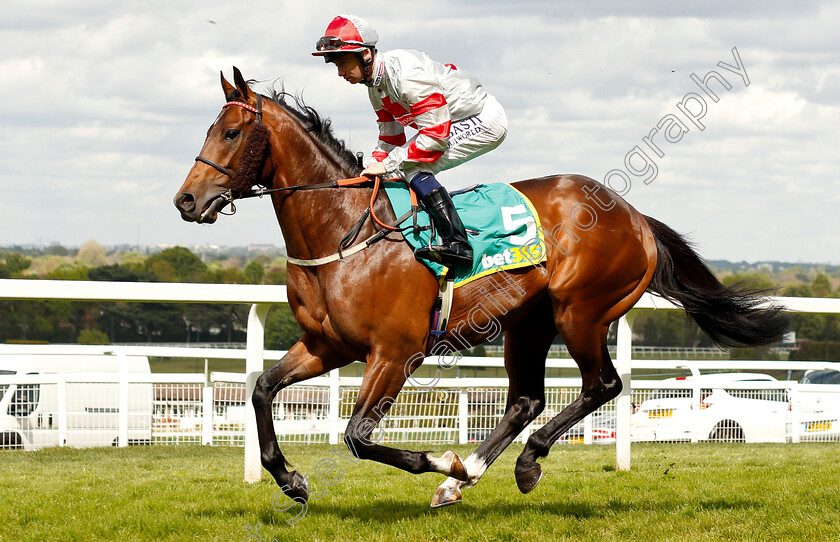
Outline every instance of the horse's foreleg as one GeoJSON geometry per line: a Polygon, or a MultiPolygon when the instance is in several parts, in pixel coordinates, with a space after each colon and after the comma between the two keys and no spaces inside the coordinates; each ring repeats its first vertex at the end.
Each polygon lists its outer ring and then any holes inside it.
{"type": "Polygon", "coordinates": [[[431,506],[436,507],[458,503],[461,498],[461,490],[476,485],[486,470],[522,431],[529,424],[543,411],[545,403],[544,388],[545,358],[552,343],[557,334],[553,321],[550,303],[547,299],[538,305],[524,318],[505,332],[505,365],[510,381],[506,411],[496,428],[464,462],[469,478],[466,482],[449,478],[441,484],[432,499],[431,506]]]}
{"type": "Polygon", "coordinates": [[[279,362],[262,374],[257,380],[252,398],[256,416],[262,464],[289,498],[308,500],[308,488],[305,478],[297,472],[287,470],[290,465],[280,450],[275,432],[272,405],[275,396],[281,389],[298,382],[321,375],[333,369],[346,365],[352,361],[335,353],[332,349],[308,335],[304,335],[279,362]]]}
{"type": "Polygon", "coordinates": [[[548,455],[551,446],[567,431],[578,422],[618,395],[622,388],[620,379],[610,359],[606,343],[607,327],[577,326],[574,333],[568,327],[562,333],[568,350],[580,368],[582,379],[582,390],[579,396],[554,418],[530,436],[524,449],[517,460],[515,471],[516,482],[521,492],[528,493],[537,485],[543,475],[537,459],[548,455]]]}
{"type": "Polygon", "coordinates": [[[385,361],[380,357],[372,355],[368,361],[357,401],[345,431],[345,442],[355,457],[375,461],[396,467],[414,474],[429,472],[436,472],[466,481],[467,476],[461,459],[453,452],[447,451],[440,457],[433,457],[430,452],[417,452],[392,448],[378,444],[382,433],[373,437],[373,431],[395,402],[398,394],[405,382],[407,370],[400,362],[385,361]]]}
{"type": "Polygon", "coordinates": [[[526,426],[538,416],[544,407],[544,397],[542,391],[534,389],[533,393],[509,394],[508,407],[504,415],[497,426],[473,453],[464,460],[464,466],[466,470],[468,479],[464,480],[449,477],[439,486],[432,499],[431,504],[433,508],[460,502],[462,489],[473,487],[499,455],[507,448],[526,426]],[[515,399],[514,403],[510,404],[511,399],[515,399]]]}

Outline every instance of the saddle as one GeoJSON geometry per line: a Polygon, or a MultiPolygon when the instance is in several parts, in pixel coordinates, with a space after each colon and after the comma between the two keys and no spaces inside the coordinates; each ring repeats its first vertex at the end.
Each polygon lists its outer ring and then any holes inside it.
{"type": "MultiPolygon", "coordinates": [[[[431,315],[430,332],[426,347],[426,355],[435,353],[435,345],[444,340],[452,304],[454,289],[482,277],[507,270],[539,264],[546,260],[545,241],[539,223],[539,217],[527,197],[508,184],[499,183],[488,185],[477,185],[450,193],[457,211],[466,229],[474,254],[472,267],[460,266],[451,269],[435,261],[417,258],[432,272],[439,282],[439,292],[431,315]]],[[[386,182],[384,188],[396,215],[401,216],[404,211],[411,212],[412,226],[400,229],[404,239],[415,251],[432,243],[435,235],[433,224],[427,213],[419,213],[416,201],[407,184],[386,182]]]]}
{"type": "MultiPolygon", "coordinates": [[[[452,285],[456,288],[479,278],[501,271],[536,265],[546,260],[544,237],[537,213],[527,197],[510,185],[503,182],[485,185],[477,185],[450,193],[458,213],[467,230],[474,255],[472,267],[462,266],[451,269],[437,262],[425,259],[421,260],[439,281],[444,276],[454,281],[452,285]]],[[[406,184],[397,182],[384,182],[383,187],[397,217],[411,212],[412,226],[399,229],[407,243],[415,250],[431,244],[434,233],[427,213],[419,213],[406,184]]]]}

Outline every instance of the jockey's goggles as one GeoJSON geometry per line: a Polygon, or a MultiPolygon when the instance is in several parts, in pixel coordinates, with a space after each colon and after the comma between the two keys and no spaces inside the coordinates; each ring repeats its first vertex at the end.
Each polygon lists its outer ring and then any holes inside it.
{"type": "Polygon", "coordinates": [[[335,51],[346,45],[366,47],[370,47],[366,44],[358,41],[347,41],[335,36],[324,36],[317,41],[316,46],[316,51],[335,51]]]}

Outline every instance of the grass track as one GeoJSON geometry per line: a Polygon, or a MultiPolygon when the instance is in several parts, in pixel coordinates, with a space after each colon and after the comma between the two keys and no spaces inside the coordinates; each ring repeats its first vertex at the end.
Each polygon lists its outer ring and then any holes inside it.
{"type": "MultiPolygon", "coordinates": [[[[336,461],[330,473],[321,462],[322,479],[337,479],[331,486],[314,480],[311,488],[322,495],[293,526],[288,523],[302,508],[279,512],[272,507],[273,480],[251,485],[242,484],[242,449],[192,446],[86,450],[52,449],[32,453],[0,452],[0,540],[219,540],[232,541],[251,540],[244,526],[262,525],[259,532],[264,540],[359,540],[372,541],[419,540],[593,540],[769,540],[840,540],[840,444],[756,445],[639,445],[634,445],[632,472],[615,472],[613,446],[555,446],[550,457],[543,460],[544,479],[530,495],[520,495],[512,478],[513,465],[522,445],[513,445],[491,468],[478,486],[465,492],[462,504],[433,510],[427,505],[442,476],[429,474],[417,476],[369,462],[355,463],[329,453],[344,447],[286,445],[287,456],[303,474],[311,474],[325,457],[336,461]]],[[[456,446],[452,448],[465,457],[473,447],[456,446]]]]}

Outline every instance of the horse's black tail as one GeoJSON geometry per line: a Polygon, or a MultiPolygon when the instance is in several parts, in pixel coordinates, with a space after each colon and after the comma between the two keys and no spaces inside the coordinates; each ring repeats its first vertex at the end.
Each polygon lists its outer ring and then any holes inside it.
{"type": "Polygon", "coordinates": [[[722,285],[685,239],[668,226],[651,217],[645,216],[656,241],[658,257],[655,273],[648,288],[670,301],[679,303],[698,325],[719,345],[726,348],[763,345],[779,341],[788,329],[789,317],[780,307],[767,303],[766,292],[722,285]]]}

